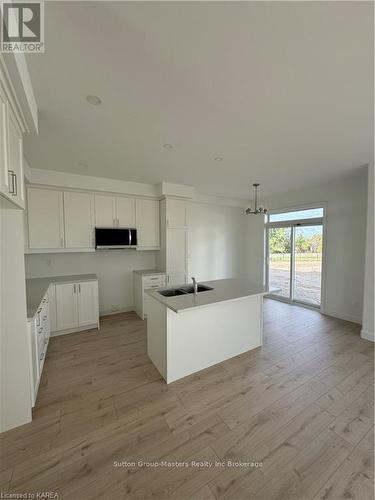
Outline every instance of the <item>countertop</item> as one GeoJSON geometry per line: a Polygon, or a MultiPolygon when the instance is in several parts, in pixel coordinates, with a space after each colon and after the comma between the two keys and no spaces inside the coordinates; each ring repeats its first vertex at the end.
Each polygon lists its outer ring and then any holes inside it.
{"type": "Polygon", "coordinates": [[[192,294],[188,294],[172,297],[164,297],[157,292],[163,290],[170,288],[178,288],[178,286],[158,288],[158,291],[146,290],[146,293],[175,312],[178,313],[204,307],[221,302],[237,300],[247,297],[263,295],[278,291],[275,287],[271,289],[265,286],[247,280],[235,279],[224,279],[212,281],[200,282],[198,283],[209,286],[214,289],[212,290],[201,292],[196,295],[192,294]]]}
{"type": "Polygon", "coordinates": [[[56,276],[26,279],[26,292],[27,314],[28,319],[32,319],[35,315],[40,305],[42,300],[46,293],[51,283],[70,283],[86,281],[95,281],[99,279],[96,274],[83,274],[79,275],[56,276]]]}
{"type": "Polygon", "coordinates": [[[140,275],[144,276],[159,275],[165,275],[166,273],[165,271],[161,271],[154,269],[149,269],[145,270],[143,269],[141,270],[134,270],[133,272],[140,275]]]}

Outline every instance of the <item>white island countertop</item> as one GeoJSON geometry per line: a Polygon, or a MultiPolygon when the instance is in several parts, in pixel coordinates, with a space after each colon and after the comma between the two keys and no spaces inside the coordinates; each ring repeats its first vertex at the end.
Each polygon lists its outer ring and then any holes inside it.
{"type": "Polygon", "coordinates": [[[178,286],[160,288],[157,290],[145,290],[146,293],[173,311],[178,313],[212,305],[222,302],[239,300],[247,297],[265,295],[278,291],[276,288],[271,288],[243,279],[231,279],[226,279],[211,281],[199,282],[199,284],[205,285],[214,289],[200,292],[196,295],[192,293],[170,297],[166,297],[160,294],[159,291],[174,288],[174,289],[187,286],[186,284],[178,286]]]}

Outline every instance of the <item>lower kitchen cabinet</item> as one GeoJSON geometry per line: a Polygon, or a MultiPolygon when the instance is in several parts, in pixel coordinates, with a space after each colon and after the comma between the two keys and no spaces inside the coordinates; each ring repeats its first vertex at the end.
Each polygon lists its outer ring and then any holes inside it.
{"type": "Polygon", "coordinates": [[[39,306],[34,317],[28,319],[29,351],[30,383],[30,387],[32,407],[34,407],[36,399],[45,359],[50,336],[50,322],[49,311],[50,289],[48,289],[39,306]]]}
{"type": "Polygon", "coordinates": [[[166,276],[165,272],[152,271],[152,273],[148,273],[147,271],[134,271],[134,293],[135,311],[138,316],[142,319],[146,319],[147,315],[147,297],[146,290],[151,290],[166,286],[166,276]]]}
{"type": "Polygon", "coordinates": [[[56,330],[58,331],[72,329],[78,326],[78,319],[77,296],[76,292],[77,288],[77,284],[70,283],[64,284],[56,284],[56,330]]]}
{"type": "Polygon", "coordinates": [[[58,333],[90,328],[99,328],[98,284],[98,281],[88,281],[84,282],[68,283],[55,284],[56,313],[56,331],[58,333]]]}
{"type": "Polygon", "coordinates": [[[92,325],[97,325],[99,320],[98,301],[98,283],[94,281],[78,283],[77,288],[78,327],[86,327],[92,325]]]}

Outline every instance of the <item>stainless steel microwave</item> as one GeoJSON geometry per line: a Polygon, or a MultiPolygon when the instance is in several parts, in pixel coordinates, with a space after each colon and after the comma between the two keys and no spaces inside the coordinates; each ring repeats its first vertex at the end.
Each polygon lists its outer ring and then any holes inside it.
{"type": "Polygon", "coordinates": [[[137,248],[137,230],[132,228],[95,228],[95,247],[98,249],[116,249],[137,248]]]}

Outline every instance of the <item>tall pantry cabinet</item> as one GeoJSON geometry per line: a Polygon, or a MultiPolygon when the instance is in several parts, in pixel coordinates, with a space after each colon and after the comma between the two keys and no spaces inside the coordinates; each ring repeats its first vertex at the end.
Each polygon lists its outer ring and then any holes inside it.
{"type": "Polygon", "coordinates": [[[177,285],[186,283],[188,280],[188,205],[185,200],[171,198],[167,198],[160,201],[161,233],[161,249],[158,264],[161,270],[165,271],[167,275],[167,285],[177,285]]]}

